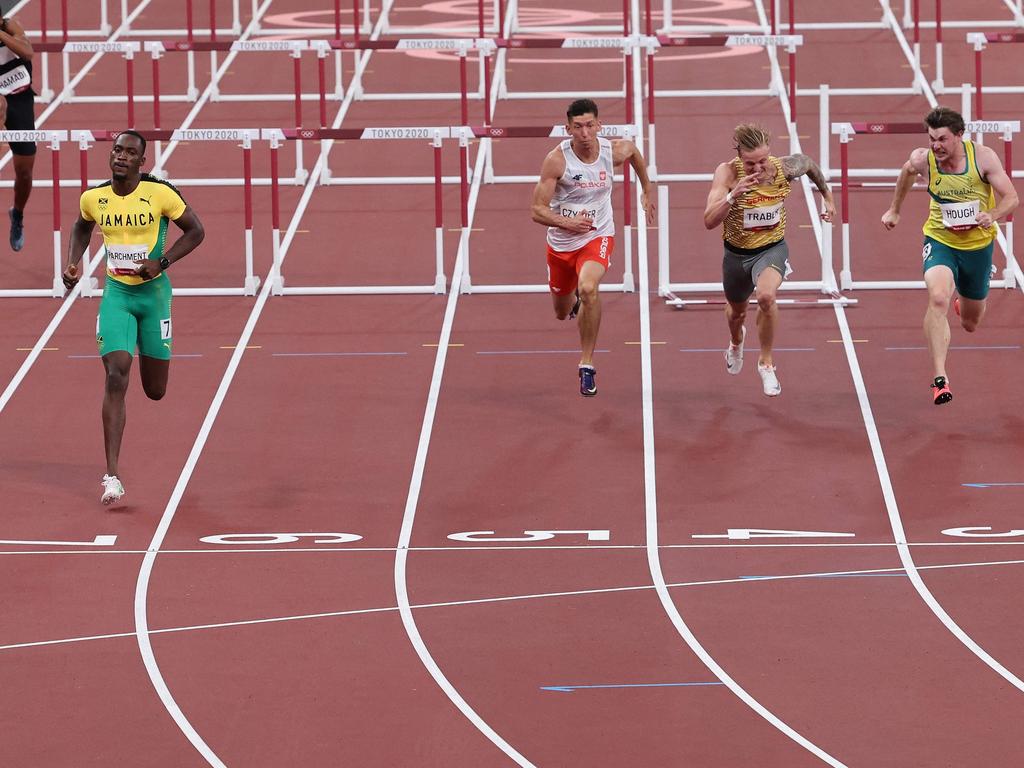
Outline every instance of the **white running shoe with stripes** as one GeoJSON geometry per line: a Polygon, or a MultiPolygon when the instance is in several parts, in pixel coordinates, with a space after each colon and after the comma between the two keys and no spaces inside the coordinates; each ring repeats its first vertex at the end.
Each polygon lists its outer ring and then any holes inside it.
{"type": "Polygon", "coordinates": [[[117,476],[111,476],[105,474],[102,479],[103,491],[101,498],[101,502],[105,505],[109,505],[117,501],[122,498],[125,492],[123,485],[117,476]]]}
{"type": "Polygon", "coordinates": [[[728,373],[734,375],[740,373],[743,365],[743,357],[745,337],[745,327],[741,327],[741,340],[739,345],[734,345],[731,340],[725,352],[725,358],[728,373]]]}
{"type": "Polygon", "coordinates": [[[758,362],[758,372],[762,380],[763,387],[763,391],[766,396],[773,397],[781,394],[781,385],[777,377],[775,366],[758,362]]]}

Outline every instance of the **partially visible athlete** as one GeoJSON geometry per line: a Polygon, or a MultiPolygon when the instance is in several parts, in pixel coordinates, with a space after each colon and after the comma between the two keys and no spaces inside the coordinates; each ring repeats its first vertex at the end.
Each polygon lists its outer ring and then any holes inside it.
{"type": "Polygon", "coordinates": [[[590,99],[578,99],[568,106],[566,129],[571,136],[546,155],[533,196],[532,217],[535,222],[547,226],[547,252],[548,278],[556,317],[560,320],[577,317],[582,351],[579,365],[580,393],[585,396],[597,395],[596,372],[593,360],[601,317],[599,285],[609,266],[614,243],[615,227],[611,200],[614,169],[630,161],[642,188],[642,203],[648,224],[656,219],[645,159],[631,140],[609,140],[598,136],[601,126],[596,103],[590,99]]]}
{"type": "Polygon", "coordinates": [[[880,220],[888,231],[899,223],[902,203],[919,175],[927,178],[930,198],[928,217],[923,225],[924,243],[922,252],[924,277],[929,296],[923,327],[933,365],[932,398],[937,406],[953,399],[945,366],[950,340],[950,330],[947,315],[955,288],[960,297],[952,301],[964,331],[975,332],[985,312],[992,265],[993,242],[997,234],[996,221],[1012,212],[1019,204],[1018,195],[998,156],[992,149],[963,138],[965,124],[962,115],[951,109],[938,106],[925,117],[930,146],[914,149],[900,172],[892,203],[880,220]]]}
{"type": "Polygon", "coordinates": [[[68,263],[62,279],[70,290],[81,277],[79,266],[96,224],[100,225],[106,251],[106,280],[97,322],[97,343],[106,374],[102,414],[106,463],[101,501],[106,505],[117,501],[126,493],[119,477],[118,463],[125,422],[125,398],[134,351],[138,348],[141,382],[148,398],[159,401],[166,392],[172,348],[171,284],[165,272],[174,263],[195,249],[205,237],[200,219],[171,184],[141,172],[145,159],[146,141],[141,134],[128,129],[117,136],[109,158],[112,180],[86,190],[80,198],[80,213],[70,236],[68,263]],[[166,241],[169,220],[182,229],[182,235],[168,248],[166,241]]]}
{"type": "MultiPolygon", "coordinates": [[[[0,124],[8,130],[35,130],[34,93],[32,86],[32,71],[33,47],[20,23],[13,18],[0,18],[0,93],[4,98],[0,99],[0,124]]],[[[11,142],[10,147],[13,157],[14,183],[14,195],[13,204],[9,209],[10,226],[9,241],[13,251],[20,251],[24,244],[24,213],[32,188],[36,144],[32,142],[11,142]]]]}
{"type": "Polygon", "coordinates": [[[716,167],[704,214],[705,228],[712,229],[724,223],[723,285],[727,304],[725,310],[731,341],[724,354],[728,373],[737,375],[742,368],[745,333],[744,323],[751,294],[756,292],[758,308],[756,321],[760,348],[758,370],[765,396],[777,396],[782,392],[773,357],[774,335],[778,317],[777,291],[790,272],[788,244],[784,241],[786,220],[785,198],[790,194],[792,180],[806,174],[821,193],[825,210],[821,215],[822,220],[831,221],[836,213],[833,198],[819,166],[804,153],[775,158],[770,152],[771,134],[762,125],[749,123],[736,126],[733,137],[737,157],[716,167]]]}

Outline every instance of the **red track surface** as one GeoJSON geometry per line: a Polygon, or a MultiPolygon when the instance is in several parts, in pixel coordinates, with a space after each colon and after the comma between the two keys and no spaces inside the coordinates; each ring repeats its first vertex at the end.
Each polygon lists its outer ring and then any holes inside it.
{"type": "MultiPolygon", "coordinates": [[[[1018,291],[995,290],[981,333],[954,331],[949,371],[957,399],[940,410],[929,403],[920,291],[856,291],[856,308],[784,311],[777,342],[782,398],[761,395],[752,348],[740,377],[722,371],[723,318],[717,309],[670,310],[652,293],[605,293],[598,398],[583,400],[575,391],[576,327],[554,321],[546,295],[519,295],[182,297],[175,300],[176,352],[168,398],[152,404],[133,381],[121,468],[128,491],[123,507],[99,506],[101,369],[91,333],[99,300],[77,298],[0,415],[1,539],[0,562],[0,721],[6,723],[4,766],[506,766],[626,766],[812,766],[823,760],[761,716],[768,712],[842,766],[1014,766],[1024,695],[967,647],[973,641],[1014,675],[1024,677],[1024,628],[1018,610],[1021,536],[970,539],[942,533],[955,527],[1020,530],[1020,487],[967,488],[966,483],[1024,483],[1018,381],[1024,308],[1018,291]],[[894,544],[893,520],[901,524],[923,582],[969,639],[955,637],[913,587],[894,544]],[[671,602],[707,656],[695,654],[658,597],[646,547],[654,531],[671,602]],[[488,531],[511,540],[533,530],[609,531],[607,542],[578,533],[535,542],[453,541],[451,533],[488,531]],[[854,537],[695,538],[742,527],[846,533],[854,537]],[[149,671],[139,653],[136,595],[141,582],[153,656],[149,671]],[[651,382],[642,376],[642,303],[650,301],[651,382]],[[710,658],[764,708],[758,713],[716,678],[710,658]],[[183,717],[175,722],[153,684],[154,664],[183,717]],[[86,541],[116,534],[114,547],[27,543],[86,541]],[[182,721],[209,747],[205,758],[183,734],[182,721]],[[645,386],[649,394],[654,438],[645,444],[645,386]],[[242,544],[235,534],[271,534],[242,544]]],[[[282,188],[282,223],[294,229],[285,264],[286,286],[433,283],[433,196],[429,185],[316,186],[306,207],[296,185],[282,188]]],[[[765,120],[788,146],[778,97],[658,100],[658,171],[706,173],[729,156],[731,126],[745,119],[765,120]]],[[[474,211],[473,284],[542,282],[543,231],[527,219],[530,185],[483,185],[474,211]]],[[[798,55],[800,86],[907,85],[911,73],[891,31],[810,31],[798,55]]],[[[183,193],[206,223],[207,242],[173,271],[175,286],[240,285],[242,269],[241,189],[185,186],[183,193]]],[[[886,234],[878,222],[891,191],[857,192],[852,203],[858,279],[916,279],[924,195],[910,198],[900,229],[886,234]]],[[[507,79],[511,90],[618,88],[622,69],[610,52],[513,51],[507,79]]],[[[673,279],[719,280],[720,234],[700,227],[706,184],[672,184],[673,279]]],[[[457,60],[374,52],[363,80],[367,93],[458,90],[457,60]]],[[[659,61],[658,88],[760,87],[768,81],[767,55],[659,61]]],[[[336,143],[329,162],[334,176],[432,174],[426,142],[336,143]]],[[[0,300],[0,383],[7,387],[61,304],[55,299],[0,300]]],[[[46,287],[50,282],[49,190],[38,188],[29,206],[27,250],[0,261],[0,287],[46,287]]],[[[354,101],[342,126],[456,125],[458,101],[354,101]]],[[[222,93],[291,92],[288,54],[243,54],[221,81],[222,93]]],[[[204,103],[193,127],[289,127],[293,103],[204,103]]],[[[194,142],[177,147],[166,166],[171,179],[241,175],[240,151],[194,142]]],[[[918,120],[929,108],[925,96],[833,97],[832,119],[918,120]]],[[[788,238],[797,279],[813,279],[819,255],[802,194],[792,195],[788,238]]],[[[119,129],[123,105],[60,104],[42,127],[119,129]]],[[[533,175],[552,139],[495,141],[495,173],[533,175]]],[[[562,100],[499,100],[495,125],[546,125],[560,121],[562,100]]],[[[851,150],[859,167],[897,167],[916,140],[858,136],[851,150]]],[[[474,7],[398,4],[393,24],[475,24],[474,7]]],[[[945,83],[972,80],[973,57],[960,29],[946,31],[945,83]]],[[[123,93],[123,59],[104,56],[77,94],[123,93]]],[[[269,191],[256,188],[256,275],[270,269],[269,191]]],[[[445,188],[445,272],[452,281],[460,199],[455,185],[445,188]]],[[[330,4],[271,0],[264,27],[306,10],[331,27],[330,4]]],[[[805,152],[819,156],[816,100],[800,98],[798,132],[805,152]]],[[[689,21],[756,19],[748,2],[732,8],[676,8],[689,21]]],[[[180,27],[177,4],[152,0],[135,27],[180,27]]],[[[986,75],[1004,85],[1019,76],[1008,50],[986,52],[986,75]]],[[[986,117],[1020,119],[1020,95],[986,95],[986,117]]],[[[183,62],[169,54],[162,71],[167,89],[184,89],[183,62]]],[[[163,103],[163,127],[181,126],[194,104],[163,103]]],[[[876,20],[877,3],[844,2],[843,19],[876,20]]],[[[800,21],[837,20],[837,10],[799,2],[800,21]]],[[[1004,3],[978,0],[970,11],[979,18],[1008,18],[1004,3]]],[[[620,7],[588,4],[592,23],[615,23],[620,7]]],[[[623,100],[601,99],[605,123],[624,123],[623,100]]],[[[103,144],[89,153],[93,179],[104,173],[103,144]]],[[[62,173],[77,179],[79,160],[68,144],[62,173]]],[[[63,192],[66,239],[78,191],[63,192]]],[[[92,29],[99,21],[75,6],[72,26],[92,29]]],[[[619,237],[609,280],[622,279],[623,245],[619,237]]],[[[444,174],[458,175],[454,143],[447,144],[444,174]]],[[[268,176],[268,152],[258,144],[255,175],[268,176]]],[[[552,11],[537,4],[521,10],[531,24],[552,11]]],[[[656,238],[650,229],[650,282],[656,286],[656,238]]],[[[303,82],[316,83],[314,56],[305,55],[303,82]]],[[[18,13],[28,28],[38,28],[38,6],[18,13]]],[[[140,128],[151,126],[151,105],[138,104],[140,128]]],[[[148,67],[139,64],[139,92],[149,93],[148,67]]],[[[208,59],[200,55],[199,90],[208,82],[208,59]]]]}

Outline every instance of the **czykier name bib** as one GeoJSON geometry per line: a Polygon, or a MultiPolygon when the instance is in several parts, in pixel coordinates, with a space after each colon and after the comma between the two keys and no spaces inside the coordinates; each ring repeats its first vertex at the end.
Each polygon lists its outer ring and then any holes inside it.
{"type": "Polygon", "coordinates": [[[0,76],[0,95],[6,96],[15,94],[26,90],[31,87],[31,77],[24,65],[20,65],[0,76]]]}
{"type": "Polygon", "coordinates": [[[106,250],[108,271],[116,275],[137,275],[140,263],[148,257],[149,249],[144,243],[136,245],[107,245],[106,250]]]}
{"type": "Polygon", "coordinates": [[[961,202],[939,203],[943,225],[948,229],[955,231],[966,230],[977,226],[977,217],[980,212],[980,201],[975,200],[961,202]]]}
{"type": "Polygon", "coordinates": [[[743,230],[764,230],[774,228],[780,223],[784,203],[779,203],[772,206],[749,208],[743,210],[743,230]]]}

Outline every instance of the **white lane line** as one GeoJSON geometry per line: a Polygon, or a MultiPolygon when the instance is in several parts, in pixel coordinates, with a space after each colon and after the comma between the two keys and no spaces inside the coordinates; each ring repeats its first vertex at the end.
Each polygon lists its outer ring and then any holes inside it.
{"type": "MultiPolygon", "coordinates": [[[[166,710],[192,745],[213,768],[224,768],[226,766],[193,726],[176,702],[163,677],[151,645],[147,611],[148,588],[155,559],[189,480],[197,462],[234,374],[269,292],[270,281],[264,281],[264,288],[255,304],[205,418],[185,465],[168,502],[142,562],[137,580],[134,599],[135,634],[141,657],[152,684],[166,710]]],[[[230,57],[216,73],[211,73],[211,82],[204,90],[203,95],[186,117],[181,127],[187,127],[208,100],[214,84],[230,62],[230,57]]],[[[263,4],[255,9],[253,18],[238,39],[243,40],[251,35],[273,0],[266,0],[263,4]]],[[[173,142],[156,161],[158,166],[170,155],[174,148],[173,142]]]]}
{"type": "MultiPolygon", "coordinates": [[[[650,321],[650,291],[646,250],[646,228],[638,226],[639,264],[638,272],[640,307],[643,442],[644,446],[645,521],[647,534],[649,569],[659,598],[666,613],[680,635],[691,649],[717,678],[727,685],[734,694],[765,720],[799,745],[834,768],[845,768],[844,764],[791,727],[763,705],[748,692],[709,654],[683,619],[668,590],[660,562],[654,429],[653,386],[650,321]]],[[[638,100],[641,95],[639,61],[637,56],[633,74],[638,100]]],[[[756,0],[760,23],[768,30],[762,3],[756,0]]],[[[777,62],[772,58],[773,70],[781,81],[777,62]]],[[[633,0],[634,18],[638,18],[637,1],[633,0]]],[[[642,147],[642,132],[637,138],[637,144],[642,147]]],[[[639,209],[639,188],[636,197],[639,209]]]]}
{"type": "MultiPolygon", "coordinates": [[[[409,598],[407,582],[407,563],[411,538],[444,370],[457,305],[460,294],[464,248],[460,244],[454,267],[425,410],[406,502],[395,561],[394,578],[396,595],[401,619],[414,650],[436,683],[466,718],[487,738],[518,765],[524,768],[534,768],[533,764],[490,726],[470,705],[446,677],[426,646],[416,624],[409,598]]],[[[469,224],[471,228],[480,187],[487,148],[481,145],[477,158],[468,204],[469,224]]],[[[510,4],[509,16],[514,13],[510,4]]],[[[497,89],[492,90],[496,99],[497,89]]]]}
{"type": "MultiPolygon", "coordinates": [[[[1024,693],[1024,682],[986,651],[958,625],[929,590],[919,573],[910,551],[877,428],[853,343],[850,329],[843,306],[836,304],[834,309],[841,332],[862,416],[865,426],[897,551],[913,586],[927,606],[945,627],[972,653],[1001,677],[1020,691],[1024,693]]],[[[912,56],[900,27],[887,3],[882,0],[881,6],[892,31],[908,59],[912,61],[912,56]]],[[[917,70],[925,96],[932,107],[936,106],[937,102],[922,73],[917,70]]]]}
{"type": "Polygon", "coordinates": [[[836,314],[844,341],[850,368],[875,465],[877,474],[898,554],[916,591],[944,626],[967,648],[1001,677],[1020,691],[1024,692],[1024,682],[988,653],[955,622],[930,591],[919,574],[908,544],[873,414],[855,350],[851,341],[852,337],[845,313],[840,305],[835,305],[836,314]]]}
{"type": "MultiPolygon", "coordinates": [[[[148,630],[153,635],[259,625],[400,611],[398,605],[382,607],[326,612],[183,626],[148,630]]],[[[411,606],[414,610],[468,606],[494,603],[647,591],[657,588],[651,585],[600,588],[425,603],[411,606]]],[[[671,589],[754,583],[768,581],[788,581],[818,578],[884,575],[906,575],[904,568],[887,568],[774,575],[711,580],[667,583],[666,588],[671,589]]],[[[135,637],[134,631],[0,645],[0,651],[59,645],[102,640],[135,637]]],[[[1017,565],[1024,565],[1024,560],[988,561],[922,566],[920,570],[934,570],[1017,565]]]]}

